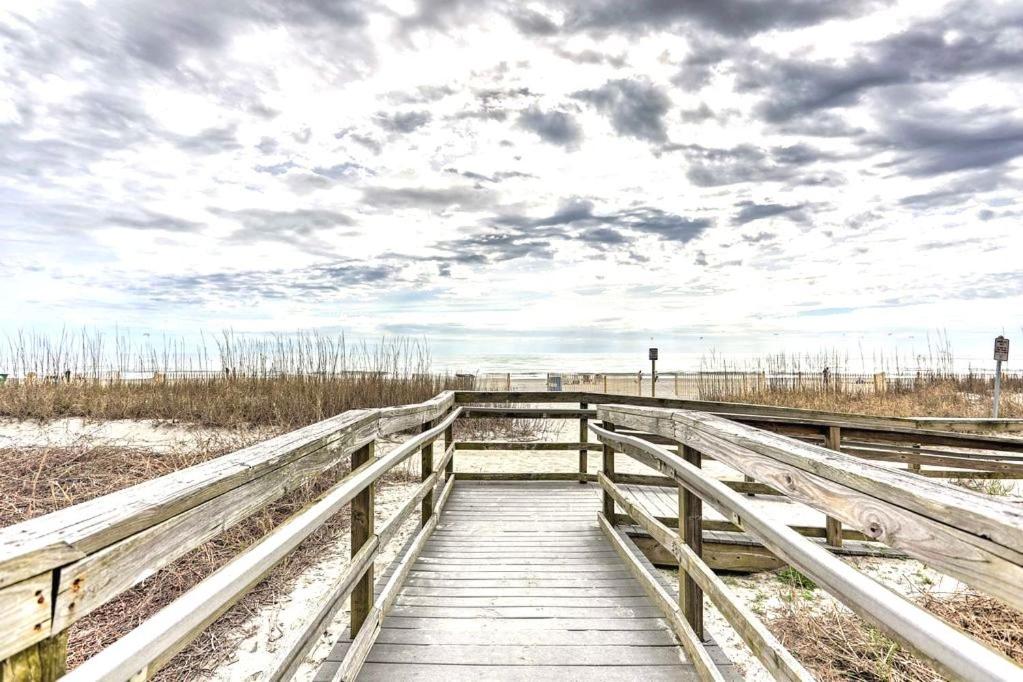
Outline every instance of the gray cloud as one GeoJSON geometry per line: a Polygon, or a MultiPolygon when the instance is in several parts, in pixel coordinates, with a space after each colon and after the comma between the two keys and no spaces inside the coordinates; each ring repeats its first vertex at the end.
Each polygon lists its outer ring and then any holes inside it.
{"type": "Polygon", "coordinates": [[[882,149],[893,149],[899,152],[896,159],[885,164],[908,176],[929,176],[975,168],[990,169],[1000,166],[1023,154],[1023,118],[1016,117],[1013,112],[978,110],[959,112],[925,106],[908,112],[891,112],[881,117],[880,134],[867,140],[882,149]]]}
{"type": "MultiPolygon", "coordinates": [[[[605,214],[594,213],[594,203],[588,200],[573,199],[563,203],[559,209],[549,216],[534,218],[515,214],[498,216],[494,221],[500,225],[533,230],[558,226],[603,227],[618,231],[623,229],[657,236],[661,239],[683,243],[690,241],[712,225],[712,221],[705,218],[688,218],[650,207],[638,207],[605,214]]],[[[567,238],[573,235],[563,232],[541,232],[544,236],[567,238]]]]}
{"type": "Polygon", "coordinates": [[[106,223],[122,227],[144,230],[161,230],[190,233],[199,232],[204,224],[156,212],[141,209],[132,214],[121,214],[111,215],[106,218],[106,223]]]}
{"type": "Polygon", "coordinates": [[[671,105],[671,101],[663,89],[645,79],[620,79],[607,82],[599,88],[577,92],[574,97],[591,104],[610,117],[613,128],[620,134],[659,143],[667,142],[667,134],[664,123],[664,117],[671,105]]]}
{"type": "Polygon", "coordinates": [[[688,162],[687,178],[696,186],[710,187],[751,182],[777,181],[797,185],[838,184],[842,179],[824,171],[815,171],[810,168],[815,162],[833,157],[811,146],[803,144],[775,147],[767,149],[750,144],[743,144],[728,148],[717,148],[691,144],[665,146],[665,151],[683,151],[688,162]]]}
{"type": "Polygon", "coordinates": [[[668,30],[677,25],[686,24],[731,36],[744,36],[768,30],[803,27],[836,17],[856,15],[875,3],[852,0],[845,2],[818,2],[814,0],[775,0],[771,2],[761,2],[757,0],[703,0],[688,2],[675,2],[668,0],[633,0],[629,2],[614,0],[581,0],[567,3],[569,16],[565,24],[568,29],[603,32],[610,31],[646,31],[668,30]]]}
{"type": "Polygon", "coordinates": [[[382,113],[377,114],[375,121],[382,128],[391,132],[407,134],[427,124],[431,119],[431,114],[427,111],[410,111],[408,112],[401,112],[392,114],[382,113]]]}
{"type": "Polygon", "coordinates": [[[979,7],[974,3],[959,3],[939,18],[919,23],[865,46],[860,54],[840,62],[814,62],[801,57],[781,58],[764,54],[751,54],[737,67],[737,88],[741,91],[763,93],[757,111],[767,122],[780,123],[822,110],[846,107],[858,103],[865,94],[882,87],[895,85],[943,82],[960,76],[984,72],[1019,71],[1023,66],[1023,44],[1017,39],[1023,27],[1023,12],[1018,8],[979,7]]]}
{"type": "Polygon", "coordinates": [[[538,12],[528,9],[523,9],[512,14],[512,20],[516,27],[523,33],[536,36],[550,36],[558,33],[560,29],[559,25],[546,16],[538,12]]]}
{"type": "Polygon", "coordinates": [[[806,204],[788,205],[770,203],[764,204],[759,204],[749,201],[745,201],[737,204],[738,211],[733,218],[733,222],[740,225],[776,216],[783,216],[802,223],[806,218],[802,211],[806,204]]]}
{"type": "MultiPolygon", "coordinates": [[[[595,213],[593,202],[581,199],[568,199],[555,212],[545,216],[533,217],[520,214],[502,214],[489,221],[493,224],[483,232],[461,239],[438,242],[435,247],[447,253],[474,256],[477,262],[499,262],[522,258],[553,259],[555,242],[578,242],[595,249],[604,250],[616,246],[629,246],[640,235],[653,235],[664,241],[685,244],[700,235],[714,223],[707,218],[686,218],[651,207],[638,207],[607,213],[595,213]]],[[[638,261],[645,257],[630,250],[631,258],[638,261]]]]}
{"type": "Polygon", "coordinates": [[[220,209],[210,209],[216,215],[238,221],[244,227],[230,236],[233,241],[246,242],[260,240],[289,241],[297,237],[307,237],[322,231],[336,231],[340,227],[349,227],[355,224],[349,216],[335,211],[320,209],[301,209],[286,211],[251,209],[232,211],[220,209]]]}
{"type": "Polygon", "coordinates": [[[194,305],[210,302],[230,301],[287,300],[297,298],[305,301],[318,300],[333,300],[339,295],[354,288],[401,282],[401,268],[393,264],[373,263],[351,260],[339,260],[332,263],[291,270],[279,269],[237,271],[195,274],[167,275],[127,284],[126,288],[146,302],[153,303],[194,305]]]}
{"type": "Polygon", "coordinates": [[[562,111],[552,111],[546,112],[535,106],[522,112],[518,118],[518,125],[537,134],[541,139],[547,142],[567,147],[577,146],[582,137],[582,129],[571,115],[562,111]]]}
{"type": "Polygon", "coordinates": [[[493,194],[488,190],[469,187],[428,188],[418,187],[403,187],[399,188],[377,187],[368,187],[363,192],[363,203],[376,208],[406,209],[414,208],[441,211],[457,206],[465,210],[473,210],[489,205],[493,200],[493,194]]]}

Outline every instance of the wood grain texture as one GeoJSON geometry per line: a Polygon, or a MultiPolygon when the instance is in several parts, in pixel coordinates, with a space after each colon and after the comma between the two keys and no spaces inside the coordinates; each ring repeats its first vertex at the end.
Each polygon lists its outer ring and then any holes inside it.
{"type": "Polygon", "coordinates": [[[80,559],[301,459],[327,449],[339,450],[336,460],[378,437],[395,433],[439,416],[451,408],[454,400],[453,392],[445,392],[422,404],[367,410],[354,410],[203,463],[0,530],[0,587],[80,559]]]}
{"type": "MultiPolygon", "coordinates": [[[[1023,604],[1023,510],[991,497],[948,486],[908,472],[901,471],[715,417],[675,411],[668,412],[629,407],[606,407],[608,417],[668,432],[725,463],[783,491],[787,496],[824,512],[865,533],[871,539],[883,542],[1018,608],[1023,604]]],[[[650,458],[648,450],[641,447],[638,456],[650,458]]]]}
{"type": "MultiPolygon", "coordinates": [[[[696,679],[695,669],[682,652],[663,616],[604,537],[595,522],[601,499],[595,490],[566,483],[522,482],[457,482],[435,528],[388,613],[382,619],[375,645],[369,648],[359,679],[504,679],[696,679]],[[510,508],[518,510],[512,517],[504,512],[510,508]]],[[[338,663],[350,649],[331,655],[317,676],[318,680],[340,679],[338,663]]],[[[720,665],[731,668],[715,645],[710,649],[720,665]]]]}
{"type": "MultiPolygon", "coordinates": [[[[628,455],[641,455],[644,461],[654,460],[661,473],[674,476],[732,522],[754,535],[776,555],[808,576],[858,614],[930,662],[943,674],[956,678],[1011,680],[1023,674],[1023,669],[1005,657],[959,631],[875,581],[857,571],[812,542],[783,525],[764,519],[746,499],[662,447],[591,426],[600,441],[628,455]]],[[[702,449],[707,441],[694,442],[689,431],[680,440],[702,449]]],[[[600,417],[619,420],[627,418],[619,409],[600,417]]],[[[726,454],[726,450],[720,448],[717,454],[726,454]]],[[[747,450],[742,456],[752,456],[747,450]]]]}
{"type": "Polygon", "coordinates": [[[667,551],[671,552],[676,558],[680,571],[699,586],[707,594],[743,640],[776,679],[805,681],[814,679],[769,631],[752,612],[741,603],[695,551],[669,528],[658,521],[622,489],[603,476],[599,482],[644,530],[667,551]]]}

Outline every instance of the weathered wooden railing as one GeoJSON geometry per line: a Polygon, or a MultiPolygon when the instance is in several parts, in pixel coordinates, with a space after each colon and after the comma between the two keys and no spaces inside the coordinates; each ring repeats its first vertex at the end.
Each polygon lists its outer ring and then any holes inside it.
{"type": "Polygon", "coordinates": [[[0,530],[0,680],[52,681],[66,672],[67,628],[106,602],[299,485],[351,459],[351,471],[325,493],[128,634],[65,676],[69,680],[135,680],[148,678],[271,571],[295,547],[348,504],[352,505],[352,562],[323,592],[318,612],[304,627],[291,631],[273,668],[265,671],[268,679],[289,679],[318,635],[351,595],[353,628],[360,644],[346,670],[359,669],[358,653],[373,641],[387,599],[392,599],[396,589],[390,583],[378,600],[373,597],[373,561],[408,516],[420,505],[424,525],[403,560],[409,565],[431,531],[453,483],[451,460],[453,453],[452,425],[461,412],[450,391],[421,404],[389,408],[354,410],[239,451],[72,507],[0,530]],[[410,500],[379,529],[374,527],[374,489],[381,476],[421,451],[423,478],[410,500]],[[382,436],[421,427],[422,432],[383,455],[374,452],[374,443],[382,436]],[[444,436],[445,453],[434,466],[433,442],[444,436]],[[445,486],[435,502],[434,490],[442,480],[445,486]]]}
{"type": "MultiPolygon", "coordinates": [[[[982,430],[1016,431],[1021,420],[927,420],[866,417],[773,407],[590,394],[449,391],[419,405],[352,411],[219,458],[0,531],[0,680],[51,680],[64,675],[68,627],[103,604],[310,479],[350,461],[352,471],[320,497],[144,623],[66,676],[72,680],[148,678],[266,575],[301,542],[345,506],[351,504],[352,561],[323,591],[317,611],[303,626],[291,629],[266,677],[285,680],[293,674],[320,633],[350,598],[353,641],[335,679],[352,679],[357,674],[404,579],[433,528],[456,478],[598,482],[605,491],[603,524],[616,548],[627,542],[615,524],[624,520],[640,525],[676,558],[683,570],[682,606],[673,605],[668,616],[706,676],[714,676],[700,647],[699,595],[707,592],[771,671],[787,679],[803,679],[805,672],[726,590],[699,556],[704,529],[744,530],[872,621],[890,617],[884,629],[952,675],[965,671],[1004,674],[1006,661],[908,603],[876,604],[891,597],[884,588],[857,573],[799,534],[825,537],[834,546],[844,537],[880,540],[1019,608],[1023,603],[1020,520],[1015,508],[929,481],[921,476],[1023,477],[1023,440],[970,433],[982,430]],[[452,430],[457,418],[579,419],[579,439],[571,442],[455,442],[452,430]],[[454,450],[576,451],[579,468],[566,472],[453,472],[454,450]],[[421,455],[422,480],[402,508],[378,528],[374,521],[374,489],[381,477],[417,452],[421,455]],[[787,528],[762,521],[743,494],[781,494],[824,511],[831,518],[824,528],[787,528]],[[373,560],[418,506],[423,526],[375,599],[373,560]],[[676,486],[680,494],[678,519],[656,518],[630,500],[622,484],[676,486]],[[747,475],[747,481],[717,481],[700,473],[701,461],[711,457],[747,475]],[[658,471],[660,475],[615,473],[615,451],[626,453],[658,471]],[[377,438],[414,428],[421,432],[386,453],[375,452],[377,438]],[[702,520],[702,499],[723,512],[725,521],[702,520]],[[601,451],[602,472],[590,473],[589,452],[601,451]],[[434,441],[444,437],[444,454],[435,458],[434,441]],[[871,461],[907,463],[909,472],[871,461]],[[681,456],[660,446],[682,444],[681,456]],[[578,402],[578,407],[537,406],[578,402]]],[[[655,599],[665,604],[664,589],[645,580],[655,599]]]]}
{"type": "MultiPolygon", "coordinates": [[[[457,443],[458,450],[491,450],[580,451],[578,472],[486,473],[460,474],[463,478],[493,480],[565,480],[596,481],[596,475],[588,472],[586,451],[600,449],[581,435],[587,421],[596,415],[587,405],[612,402],[629,405],[699,411],[815,443],[865,459],[906,463],[908,469],[929,478],[1023,479],[1023,439],[988,435],[977,432],[997,431],[1010,434],[1023,431],[1022,419],[881,417],[762,405],[628,396],[613,396],[583,392],[530,392],[456,391],[456,403],[466,406],[465,417],[545,418],[580,419],[580,442],[485,442],[457,443]],[[520,407],[519,404],[580,403],[580,408],[520,407]],[[921,466],[937,466],[945,468],[922,470],[921,466]],[[514,404],[499,408],[495,403],[514,404]]],[[[844,530],[839,519],[827,514],[824,528],[794,527],[805,535],[825,537],[830,546],[841,547],[844,539],[862,539],[860,532],[844,530]]],[[[746,475],[746,480],[722,482],[736,491],[751,494],[776,494],[781,491],[746,475]]],[[[673,481],[625,474],[621,482],[640,484],[676,486],[673,481]]],[[[674,445],[674,441],[658,434],[634,430],[629,432],[653,443],[674,445]]],[[[715,521],[704,521],[705,530],[734,530],[734,525],[715,521]]]]}
{"type": "Polygon", "coordinates": [[[1023,680],[1023,668],[863,574],[787,526],[768,519],[743,496],[701,470],[701,455],[708,455],[862,531],[868,537],[898,547],[936,569],[999,598],[1015,608],[1023,608],[1023,509],[989,497],[964,491],[836,451],[767,432],[702,412],[601,404],[597,414],[603,426],[589,426],[605,449],[599,481],[605,496],[599,522],[609,538],[662,609],[704,679],[720,679],[702,646],[702,598],[706,593],[761,662],[778,679],[799,680],[811,677],[749,611],[739,603],[701,558],[700,504],[703,500],[869,622],[935,666],[940,673],[954,679],[1023,680]],[[616,479],[615,453],[624,453],[679,485],[679,532],[668,527],[630,498],[616,479]],[[615,526],[616,506],[679,560],[680,600],[677,604],[624,546],[624,536],[615,526]],[[656,435],[677,446],[677,453],[638,437],[620,433],[621,428],[656,435]]]}

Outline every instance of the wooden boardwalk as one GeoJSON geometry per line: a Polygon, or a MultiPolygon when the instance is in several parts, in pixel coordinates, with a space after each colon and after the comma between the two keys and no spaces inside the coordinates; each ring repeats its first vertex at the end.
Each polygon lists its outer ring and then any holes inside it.
{"type": "MultiPolygon", "coordinates": [[[[697,679],[696,673],[655,605],[602,534],[596,519],[600,501],[596,487],[576,483],[457,482],[438,526],[415,565],[391,612],[386,617],[359,680],[443,680],[674,680],[697,679]]],[[[347,640],[337,644],[317,678],[329,680],[348,647],[347,640]]],[[[730,677],[735,673],[717,646],[709,645],[713,657],[730,677]]]]}

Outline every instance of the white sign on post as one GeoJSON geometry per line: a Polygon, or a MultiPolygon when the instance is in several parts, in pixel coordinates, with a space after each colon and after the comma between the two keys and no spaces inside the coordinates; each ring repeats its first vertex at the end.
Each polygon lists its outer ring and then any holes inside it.
{"type": "Polygon", "coordinates": [[[994,345],[994,360],[1006,362],[1008,361],[1009,347],[1009,339],[999,335],[995,340],[994,345]]]}

